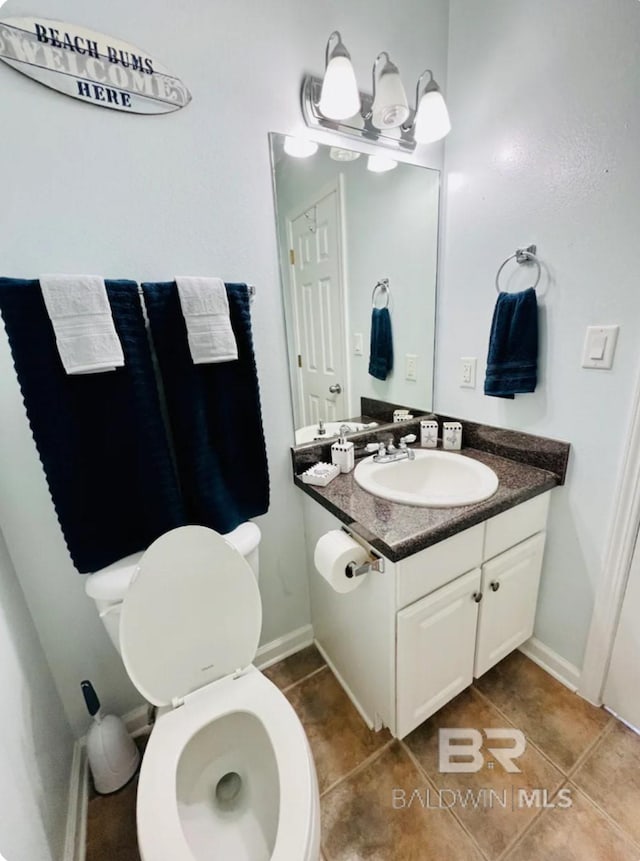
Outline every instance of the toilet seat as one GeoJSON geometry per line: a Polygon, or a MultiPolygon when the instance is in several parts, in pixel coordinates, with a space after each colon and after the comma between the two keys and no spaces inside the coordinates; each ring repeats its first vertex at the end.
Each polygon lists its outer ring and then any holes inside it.
{"type": "Polygon", "coordinates": [[[142,861],[222,861],[229,861],[219,844],[220,829],[203,844],[201,826],[217,828],[227,815],[211,815],[211,792],[217,792],[219,780],[236,771],[217,773],[218,764],[230,757],[243,765],[251,814],[260,798],[278,802],[266,817],[272,831],[262,833],[259,856],[274,861],[317,861],[319,850],[319,798],[316,772],[307,737],[299,719],[286,697],[252,665],[259,639],[262,615],[259,588],[249,563],[220,534],[202,527],[190,526],[174,530],[158,538],[145,553],[123,601],[120,628],[121,655],[131,679],[146,699],[159,706],[174,705],[158,718],[147,746],[140,774],[137,801],[138,842],[142,861]],[[205,796],[193,796],[194,787],[204,787],[205,796]],[[223,758],[211,734],[225,747],[223,758]],[[197,767],[190,754],[197,753],[197,767]],[[218,775],[210,783],[212,769],[218,775]],[[269,778],[260,784],[260,774],[269,778]]]}
{"type": "MultiPolygon", "coordinates": [[[[176,799],[177,778],[181,755],[189,741],[203,728],[228,714],[249,713],[261,722],[271,742],[278,769],[280,799],[277,835],[270,861],[304,861],[316,858],[319,841],[319,811],[315,768],[305,732],[292,706],[281,692],[252,665],[239,678],[226,677],[186,697],[185,704],[160,718],[152,733],[146,750],[138,788],[137,814],[138,838],[142,861],[189,861],[196,858],[185,836],[176,799]]],[[[218,861],[214,852],[208,858],[218,861]]]]}
{"type": "Polygon", "coordinates": [[[170,531],[153,542],[141,558],[124,600],[120,625],[120,643],[123,662],[132,681],[147,700],[157,706],[175,705],[186,695],[251,664],[256,654],[261,629],[262,613],[260,594],[252,569],[236,548],[213,530],[198,526],[187,526],[170,531]]]}

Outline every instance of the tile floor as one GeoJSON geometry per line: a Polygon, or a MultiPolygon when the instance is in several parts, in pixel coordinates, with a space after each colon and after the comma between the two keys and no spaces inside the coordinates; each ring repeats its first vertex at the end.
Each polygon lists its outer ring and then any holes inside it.
{"type": "MultiPolygon", "coordinates": [[[[640,738],[607,714],[580,699],[516,651],[399,743],[388,734],[369,731],[315,648],[311,647],[264,671],[285,692],[305,726],[315,758],[321,792],[323,861],[640,861],[640,738]],[[528,747],[517,763],[522,772],[510,774],[495,763],[476,773],[441,774],[438,767],[438,730],[442,727],[511,727],[524,731],[528,747]],[[511,805],[519,790],[546,792],[547,807],[511,805]],[[473,804],[479,797],[494,804],[473,804]],[[567,798],[572,806],[561,807],[567,798]]],[[[87,861],[139,861],[135,840],[135,781],[113,797],[92,799],[89,806],[87,861]]]]}

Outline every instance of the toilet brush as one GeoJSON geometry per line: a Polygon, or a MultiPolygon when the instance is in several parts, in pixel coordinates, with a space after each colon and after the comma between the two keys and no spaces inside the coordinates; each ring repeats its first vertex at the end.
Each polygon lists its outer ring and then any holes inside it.
{"type": "Polygon", "coordinates": [[[87,679],[80,684],[88,711],[93,720],[87,736],[87,756],[96,791],[100,794],[110,794],[123,787],[135,774],[140,762],[140,752],[129,735],[122,720],[114,715],[103,715],[101,705],[92,683],[87,679]]]}

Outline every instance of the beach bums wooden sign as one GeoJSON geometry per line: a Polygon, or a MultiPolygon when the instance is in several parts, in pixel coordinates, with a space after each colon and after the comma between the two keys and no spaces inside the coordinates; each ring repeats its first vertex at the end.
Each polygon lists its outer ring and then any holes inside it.
{"type": "Polygon", "coordinates": [[[118,39],[71,24],[40,18],[21,17],[0,19],[0,59],[18,71],[56,91],[97,106],[139,114],[159,114],[172,112],[186,106],[191,100],[191,94],[182,81],[163,66],[149,53],[118,39]]]}

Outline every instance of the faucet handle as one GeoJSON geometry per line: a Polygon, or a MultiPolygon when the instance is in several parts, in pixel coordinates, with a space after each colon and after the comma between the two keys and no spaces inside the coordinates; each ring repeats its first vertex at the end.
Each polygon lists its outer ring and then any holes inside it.
{"type": "Polygon", "coordinates": [[[401,447],[406,447],[407,445],[415,442],[417,438],[415,434],[411,433],[401,437],[399,443],[401,447]]]}

